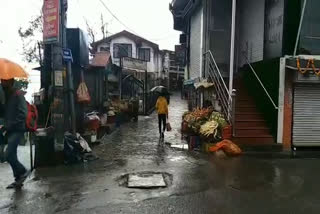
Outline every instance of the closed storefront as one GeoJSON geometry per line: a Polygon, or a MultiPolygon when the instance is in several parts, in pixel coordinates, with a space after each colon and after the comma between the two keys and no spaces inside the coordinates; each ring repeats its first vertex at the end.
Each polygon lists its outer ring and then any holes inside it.
{"type": "Polygon", "coordinates": [[[294,146],[320,146],[320,84],[297,83],[294,87],[293,113],[293,129],[292,140],[294,146]]]}

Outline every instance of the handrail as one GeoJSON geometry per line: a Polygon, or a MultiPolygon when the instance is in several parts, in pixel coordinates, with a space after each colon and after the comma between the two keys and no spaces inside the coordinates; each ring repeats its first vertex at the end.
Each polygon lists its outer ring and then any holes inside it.
{"type": "Polygon", "coordinates": [[[211,51],[209,50],[202,55],[204,55],[205,63],[205,74],[206,78],[210,78],[212,82],[213,81],[216,92],[222,108],[222,111],[226,118],[230,123],[230,124],[234,124],[234,111],[233,113],[234,98],[235,94],[230,94],[230,93],[224,79],[223,78],[219,68],[215,60],[211,51]]]}
{"type": "Polygon", "coordinates": [[[255,71],[253,67],[249,61],[246,55],[243,52],[244,58],[245,56],[246,61],[250,68],[253,73],[263,89],[270,101],[276,110],[280,109],[279,108],[275,103],[275,101],[274,101],[269,93],[262,82],[259,77],[255,71]]]}
{"type": "Polygon", "coordinates": [[[231,93],[230,95],[229,90],[226,85],[220,71],[219,67],[218,67],[216,62],[211,51],[209,49],[206,53],[205,51],[205,55],[209,54],[211,58],[211,59],[214,63],[216,69],[217,69],[219,76],[223,83],[224,88],[225,88],[227,93],[230,99],[231,97],[231,93]]]}

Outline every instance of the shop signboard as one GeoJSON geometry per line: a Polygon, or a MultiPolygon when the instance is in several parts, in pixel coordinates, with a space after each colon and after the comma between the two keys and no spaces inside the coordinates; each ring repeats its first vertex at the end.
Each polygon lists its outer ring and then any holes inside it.
{"type": "Polygon", "coordinates": [[[122,60],[122,67],[130,69],[132,69],[146,71],[147,69],[147,62],[142,60],[137,59],[128,57],[123,57],[122,60]]]}
{"type": "Polygon", "coordinates": [[[63,58],[65,62],[73,62],[72,52],[71,49],[65,48],[63,50],[63,58]]]}
{"type": "Polygon", "coordinates": [[[59,8],[60,0],[44,0],[43,9],[43,40],[45,44],[54,43],[59,42],[59,26],[60,18],[59,14],[60,6],[59,8]]]}

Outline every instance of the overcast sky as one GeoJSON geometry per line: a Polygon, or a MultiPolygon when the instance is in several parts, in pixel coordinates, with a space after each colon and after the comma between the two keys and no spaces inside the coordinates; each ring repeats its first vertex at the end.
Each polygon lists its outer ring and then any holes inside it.
{"type": "MultiPolygon", "coordinates": [[[[174,45],[178,43],[178,38],[179,32],[173,30],[173,21],[172,16],[169,10],[169,4],[172,0],[102,0],[106,5],[117,17],[121,21],[126,25],[126,27],[119,23],[104,7],[99,0],[69,0],[68,19],[68,27],[77,27],[86,30],[85,19],[99,31],[100,19],[102,13],[104,17],[104,21],[108,23],[108,31],[112,34],[123,30],[127,30],[139,35],[160,45],[160,49],[169,49],[174,50],[174,45]]],[[[31,19],[39,14],[42,7],[43,0],[0,0],[1,5],[0,10],[0,58],[8,58],[21,64],[26,65],[22,60],[21,53],[21,42],[17,32],[20,26],[26,26],[31,19]]],[[[39,81],[37,77],[31,76],[33,84],[30,91],[34,91],[39,81]]],[[[37,76],[36,72],[31,74],[37,76]]]]}
{"type": "MultiPolygon", "coordinates": [[[[103,6],[99,0],[69,0],[68,21],[68,27],[78,27],[86,30],[85,20],[88,20],[88,22],[99,30],[100,20],[101,13],[108,24],[108,31],[112,34],[125,29],[146,38],[147,39],[159,44],[161,49],[174,49],[174,45],[178,43],[178,32],[173,30],[173,21],[172,16],[169,10],[169,3],[172,0],[102,0],[109,8],[126,26],[126,27],[121,24],[114,18],[110,14],[103,6]]],[[[17,61],[21,61],[21,42],[17,32],[19,27],[27,24],[30,19],[38,14],[42,6],[42,0],[0,0],[1,4],[0,13],[0,57],[8,58],[17,61]]]]}

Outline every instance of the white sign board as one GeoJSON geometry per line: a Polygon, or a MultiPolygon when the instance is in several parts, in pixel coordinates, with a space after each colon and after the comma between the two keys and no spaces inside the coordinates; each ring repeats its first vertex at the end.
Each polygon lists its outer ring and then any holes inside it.
{"type": "Polygon", "coordinates": [[[54,76],[55,78],[54,77],[55,86],[62,87],[63,87],[63,71],[56,70],[54,74],[55,74],[54,76]]]}
{"type": "Polygon", "coordinates": [[[123,57],[125,58],[122,58],[122,65],[124,68],[140,70],[146,71],[147,69],[147,62],[142,60],[141,60],[127,57],[123,57]]]}

